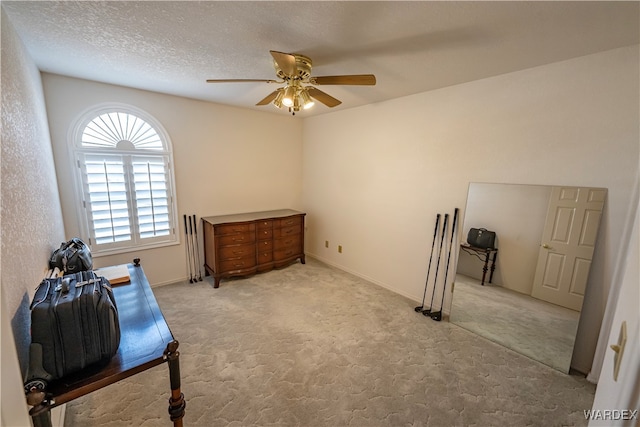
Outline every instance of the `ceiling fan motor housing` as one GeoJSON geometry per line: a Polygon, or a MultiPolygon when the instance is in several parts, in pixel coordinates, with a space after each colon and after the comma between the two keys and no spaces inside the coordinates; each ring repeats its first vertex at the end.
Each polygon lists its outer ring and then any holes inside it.
{"type": "Polygon", "coordinates": [[[297,75],[293,75],[293,76],[285,74],[280,68],[277,62],[274,59],[274,66],[278,77],[284,80],[288,80],[295,79],[303,81],[307,81],[311,75],[312,65],[312,60],[308,57],[303,55],[297,54],[292,54],[295,58],[295,60],[297,75]]]}

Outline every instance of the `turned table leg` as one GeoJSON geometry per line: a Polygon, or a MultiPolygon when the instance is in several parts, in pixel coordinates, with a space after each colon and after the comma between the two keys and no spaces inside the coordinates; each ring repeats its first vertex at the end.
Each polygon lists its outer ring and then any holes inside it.
{"type": "Polygon", "coordinates": [[[52,427],[51,416],[50,410],[49,411],[39,414],[40,415],[31,416],[33,424],[34,427],[52,427]]]}
{"type": "Polygon", "coordinates": [[[486,277],[486,274],[488,270],[488,266],[490,253],[488,252],[486,252],[485,263],[484,261],[482,280],[481,285],[484,286],[486,277]]]}
{"type": "Polygon", "coordinates": [[[493,254],[491,267],[490,268],[490,272],[489,283],[492,283],[493,276],[496,266],[497,251],[496,250],[493,254]]]}
{"type": "Polygon", "coordinates": [[[31,416],[32,422],[34,427],[52,427],[51,414],[51,413],[48,409],[47,411],[39,413],[39,414],[31,416]]]}
{"type": "Polygon", "coordinates": [[[177,350],[179,345],[178,341],[174,340],[168,344],[164,354],[165,359],[168,361],[170,375],[171,397],[169,400],[169,404],[168,413],[169,411],[171,421],[173,421],[174,427],[183,427],[182,419],[184,415],[186,404],[183,393],[181,393],[181,386],[179,362],[179,353],[177,350]]]}
{"type": "Polygon", "coordinates": [[[36,387],[32,387],[26,395],[27,404],[33,407],[29,411],[32,421],[33,427],[52,427],[51,415],[50,411],[51,405],[51,396],[49,396],[44,392],[44,388],[36,387]]]}

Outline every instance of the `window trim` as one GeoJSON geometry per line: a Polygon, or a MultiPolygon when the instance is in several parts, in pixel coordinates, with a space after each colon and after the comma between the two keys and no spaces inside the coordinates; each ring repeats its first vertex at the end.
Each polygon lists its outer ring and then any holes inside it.
{"type": "MultiPolygon", "coordinates": [[[[128,104],[111,102],[94,105],[79,114],[69,129],[68,136],[69,153],[74,171],[73,176],[74,196],[78,224],[81,236],[90,246],[94,257],[113,255],[176,245],[180,243],[176,188],[172,143],[170,138],[164,127],[152,116],[144,110],[128,104]],[[91,220],[86,203],[85,181],[83,175],[83,157],[87,154],[117,155],[130,158],[137,156],[141,157],[148,156],[165,159],[168,166],[167,175],[167,190],[171,199],[169,212],[172,218],[172,230],[168,236],[155,237],[147,243],[140,243],[139,236],[123,245],[116,243],[103,244],[98,249],[91,230],[91,220]],[[81,140],[84,130],[89,123],[100,115],[117,112],[134,115],[148,123],[157,133],[164,145],[164,149],[129,149],[115,148],[83,147],[81,140]]],[[[135,208],[132,204],[129,208],[132,221],[136,221],[137,213],[133,212],[135,208]]],[[[139,234],[137,228],[132,225],[132,232],[139,234]]]]}

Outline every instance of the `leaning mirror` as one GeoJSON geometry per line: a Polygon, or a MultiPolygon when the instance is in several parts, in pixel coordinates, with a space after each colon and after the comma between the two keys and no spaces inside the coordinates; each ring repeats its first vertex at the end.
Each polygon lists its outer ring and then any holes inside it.
{"type": "Polygon", "coordinates": [[[477,183],[470,183],[463,226],[460,230],[460,250],[450,315],[451,322],[495,342],[566,373],[569,372],[582,304],[607,191],[598,188],[477,183]],[[470,228],[485,229],[495,232],[495,250],[471,247],[466,243],[470,228]]]}

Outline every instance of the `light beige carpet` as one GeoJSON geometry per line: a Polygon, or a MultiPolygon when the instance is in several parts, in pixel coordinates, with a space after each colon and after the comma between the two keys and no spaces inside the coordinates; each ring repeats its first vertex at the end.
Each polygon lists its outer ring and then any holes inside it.
{"type": "MultiPolygon", "coordinates": [[[[416,302],[309,258],[306,265],[295,264],[286,268],[243,279],[223,280],[219,289],[213,289],[211,277],[195,284],[183,283],[153,289],[174,335],[180,341],[182,386],[187,402],[184,426],[548,426],[587,425],[582,411],[591,408],[596,387],[580,377],[566,375],[443,321],[439,323],[414,312],[416,302]]],[[[168,368],[162,365],[67,404],[66,426],[170,426],[167,410],[169,391],[168,368]]]]}
{"type": "Polygon", "coordinates": [[[498,286],[487,284],[483,287],[478,280],[458,274],[455,281],[455,288],[451,310],[451,322],[481,336],[564,372],[569,372],[572,358],[575,339],[580,316],[579,312],[562,307],[498,286]]]}

